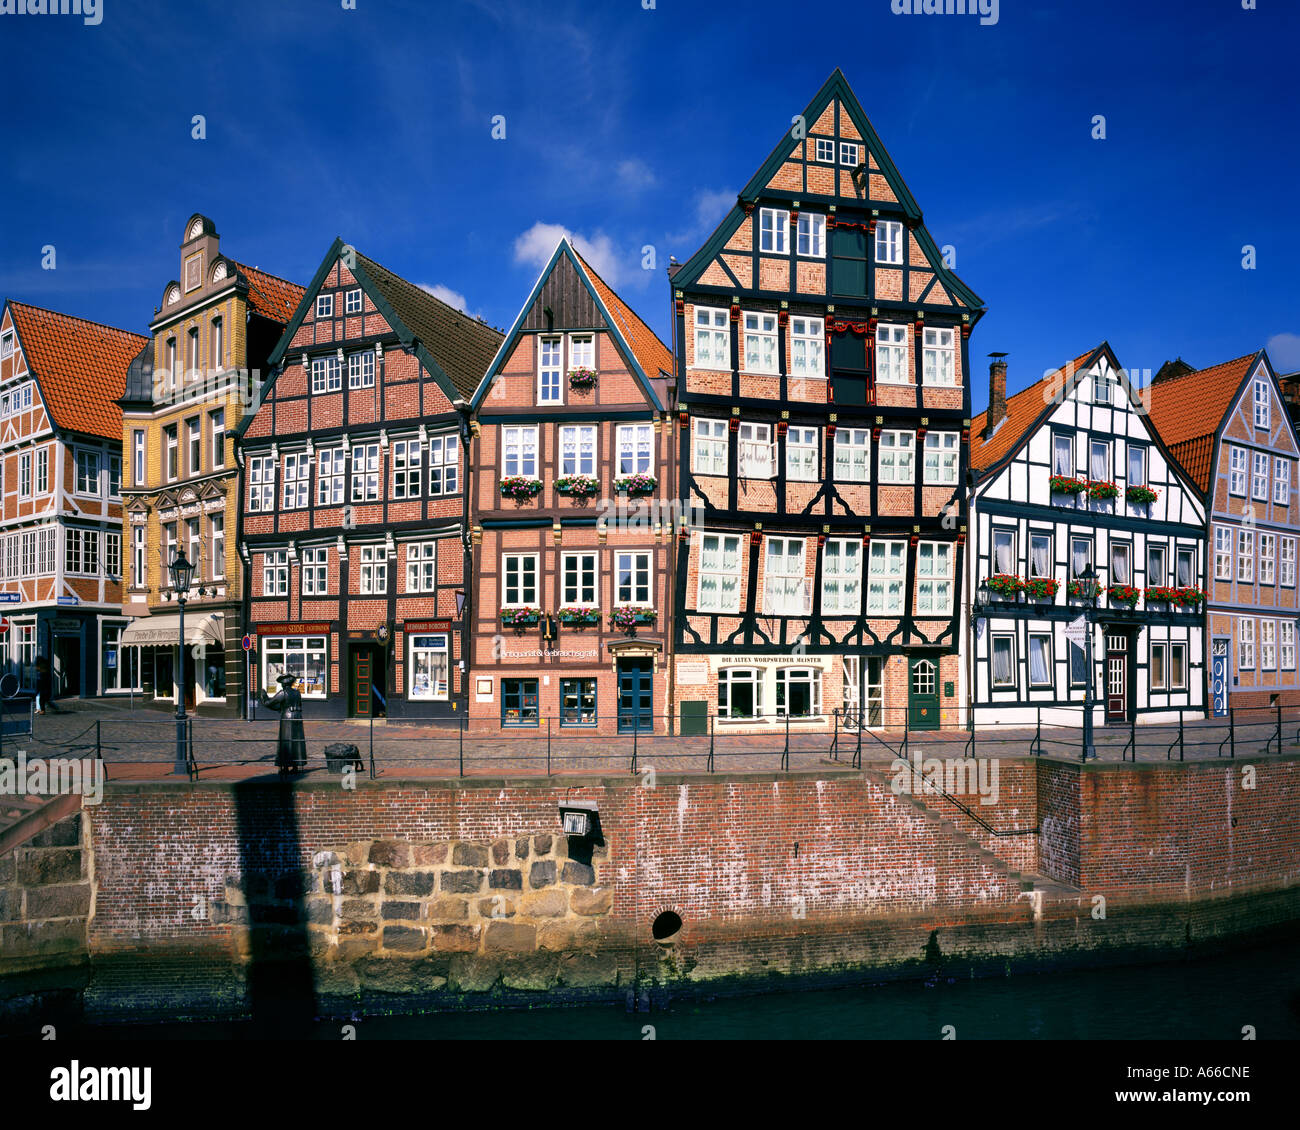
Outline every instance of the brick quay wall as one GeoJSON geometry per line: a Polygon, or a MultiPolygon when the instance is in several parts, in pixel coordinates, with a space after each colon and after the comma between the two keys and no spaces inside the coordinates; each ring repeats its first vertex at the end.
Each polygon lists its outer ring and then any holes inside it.
{"type": "MultiPolygon", "coordinates": [[[[1300,922],[1299,759],[1080,766],[1035,760],[1001,761],[997,803],[982,806],[977,795],[898,795],[888,774],[842,770],[690,777],[370,782],[346,790],[337,778],[298,782],[109,784],[102,804],[82,812],[74,922],[7,924],[0,971],[72,964],[71,934],[84,938],[77,990],[87,1013],[98,1016],[248,1015],[260,979],[303,984],[315,1013],[619,998],[646,992],[678,995],[852,980],[985,972],[1156,957],[1300,922]],[[558,807],[576,799],[596,804],[599,835],[592,841],[560,834],[558,807]]],[[[5,906],[61,906],[51,891],[26,901],[17,888],[32,868],[17,860],[5,906]]],[[[33,999],[15,985],[0,992],[14,1014],[33,999]]]]}

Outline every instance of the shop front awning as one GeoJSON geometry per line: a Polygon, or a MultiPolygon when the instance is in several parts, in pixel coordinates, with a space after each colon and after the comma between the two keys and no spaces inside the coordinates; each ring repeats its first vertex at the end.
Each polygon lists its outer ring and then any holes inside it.
{"type": "MultiPolygon", "coordinates": [[[[135,620],[126,627],[120,640],[120,646],[159,646],[176,645],[179,639],[180,617],[178,613],[153,615],[135,620]]],[[[224,648],[222,620],[213,614],[187,615],[185,624],[186,642],[190,644],[202,643],[224,648]]]]}

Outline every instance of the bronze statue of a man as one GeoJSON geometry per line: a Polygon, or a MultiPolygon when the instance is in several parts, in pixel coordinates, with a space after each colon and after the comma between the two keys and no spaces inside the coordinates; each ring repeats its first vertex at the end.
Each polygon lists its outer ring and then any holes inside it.
{"type": "Polygon", "coordinates": [[[307,761],[306,745],[303,722],[301,693],[294,687],[295,677],[287,673],[279,676],[277,680],[281,688],[275,696],[268,698],[263,690],[260,696],[262,704],[270,709],[280,712],[276,763],[281,775],[305,770],[307,761]]]}

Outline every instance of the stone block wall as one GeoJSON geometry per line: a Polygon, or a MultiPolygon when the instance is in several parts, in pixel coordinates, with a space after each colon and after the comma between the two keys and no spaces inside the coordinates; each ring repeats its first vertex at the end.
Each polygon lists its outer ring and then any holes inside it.
{"type": "Polygon", "coordinates": [[[70,957],[84,954],[87,943],[87,930],[93,902],[93,877],[92,854],[82,813],[78,812],[42,831],[25,844],[0,857],[0,971],[68,963],[70,957]]]}

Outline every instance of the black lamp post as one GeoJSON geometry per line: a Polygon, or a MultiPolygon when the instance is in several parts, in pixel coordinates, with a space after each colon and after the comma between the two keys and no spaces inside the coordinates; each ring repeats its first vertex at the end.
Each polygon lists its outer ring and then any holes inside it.
{"type": "Polygon", "coordinates": [[[184,657],[186,644],[184,616],[186,600],[195,568],[186,558],[182,550],[171,562],[169,568],[173,590],[178,601],[180,611],[177,683],[176,734],[176,743],[173,773],[188,775],[188,760],[186,754],[185,670],[184,657]]]}
{"type": "Polygon", "coordinates": [[[1087,597],[1084,615],[1087,633],[1085,644],[1085,660],[1087,675],[1085,686],[1085,709],[1083,723],[1083,731],[1084,761],[1096,757],[1093,736],[1093,720],[1092,691],[1095,674],[1093,663],[1093,628],[1092,613],[1095,609],[1098,593],[1097,573],[1090,562],[1076,578],[1084,584],[1087,597]]]}

